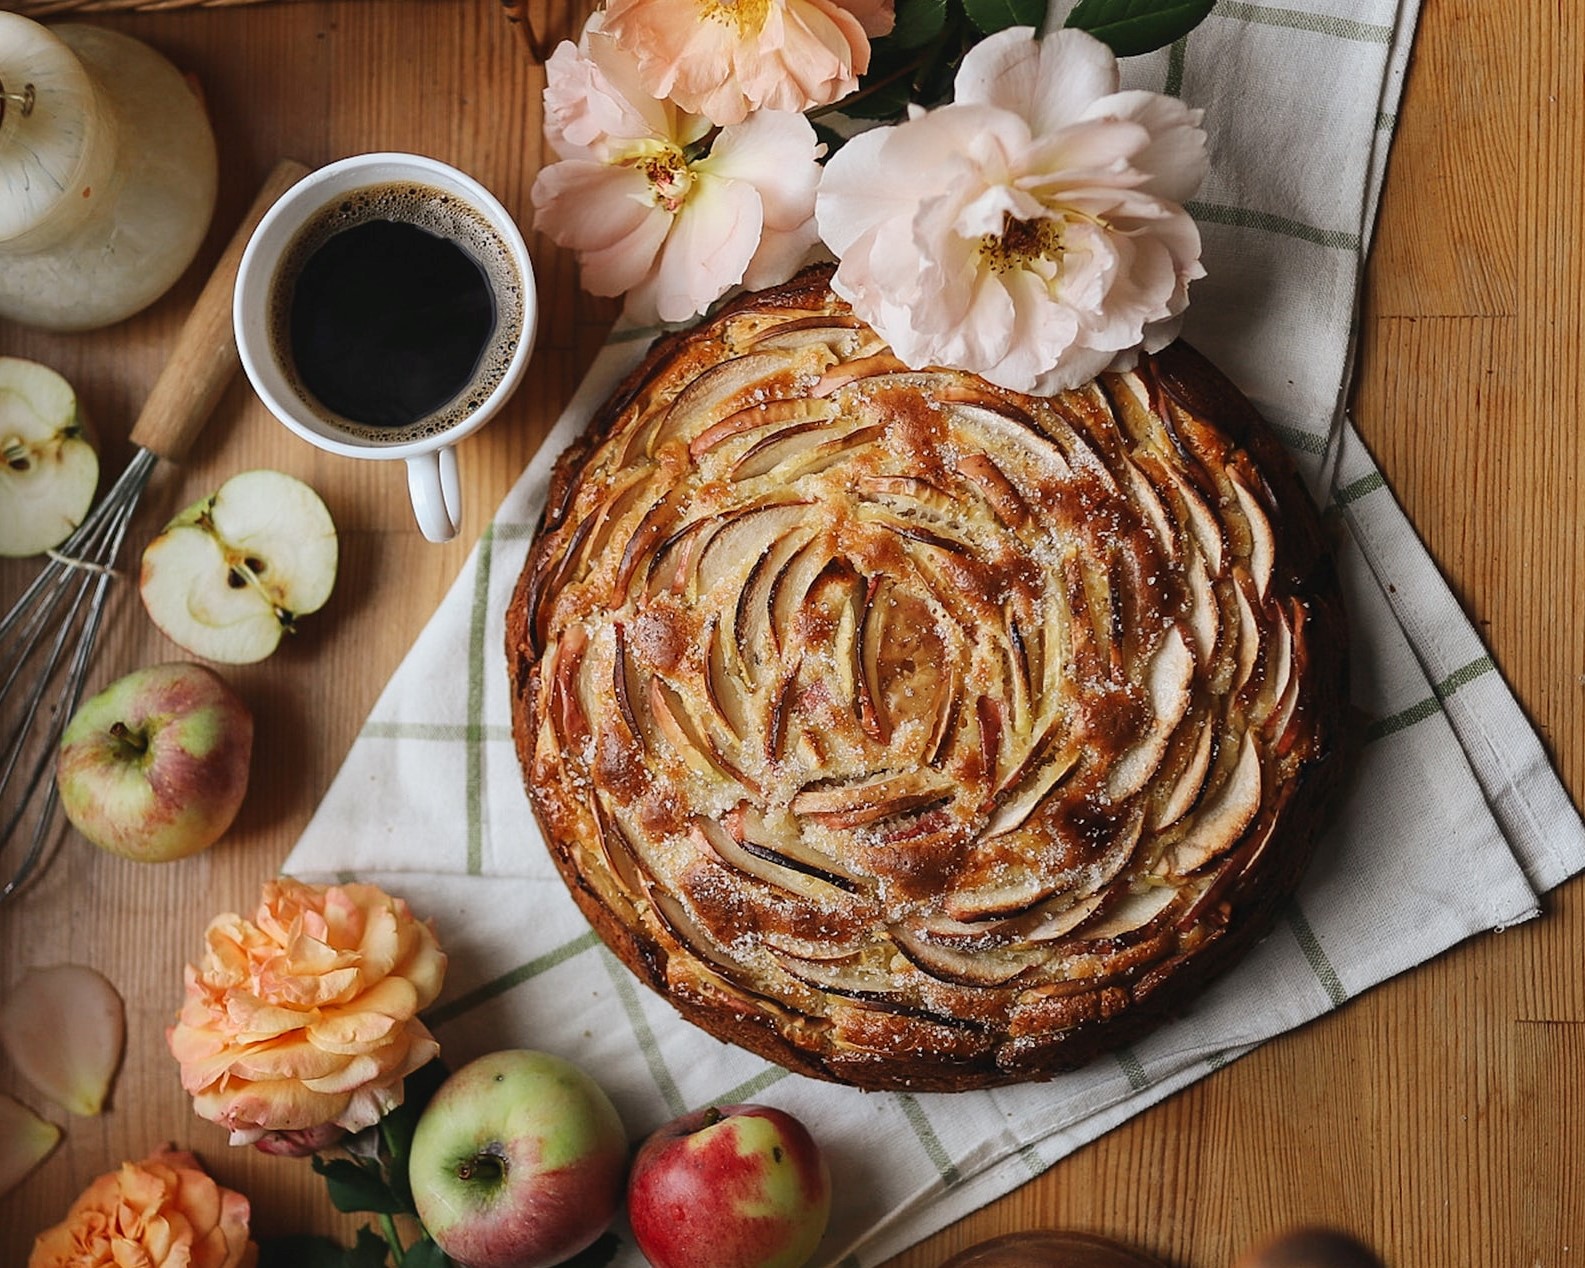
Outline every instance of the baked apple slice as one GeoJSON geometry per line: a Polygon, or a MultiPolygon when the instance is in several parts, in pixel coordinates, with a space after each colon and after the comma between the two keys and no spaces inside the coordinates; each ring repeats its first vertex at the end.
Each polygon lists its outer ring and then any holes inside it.
{"type": "Polygon", "coordinates": [[[142,558],[140,592],[151,619],[172,641],[195,655],[223,663],[243,664],[261,661],[276,649],[284,633],[294,632],[298,618],[321,609],[333,589],[338,563],[338,542],[334,524],[324,503],[309,485],[279,471],[261,469],[241,473],[176,516],[147,547],[142,558]]]}
{"type": "Polygon", "coordinates": [[[15,357],[0,357],[0,556],[20,557],[39,554],[60,544],[77,528],[91,505],[100,474],[97,455],[85,436],[75,391],[63,377],[45,365],[15,357]]]}

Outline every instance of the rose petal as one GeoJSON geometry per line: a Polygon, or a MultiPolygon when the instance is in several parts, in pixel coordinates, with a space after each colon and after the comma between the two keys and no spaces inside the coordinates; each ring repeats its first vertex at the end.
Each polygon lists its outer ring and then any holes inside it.
{"type": "Polygon", "coordinates": [[[840,5],[856,17],[867,37],[873,39],[890,34],[895,26],[895,9],[893,0],[840,0],[840,5]]]}
{"type": "Polygon", "coordinates": [[[621,295],[648,278],[671,226],[672,216],[648,202],[649,182],[639,169],[571,160],[542,168],[530,192],[536,210],[535,227],[560,245],[579,253],[581,284],[595,295],[621,295]]]}
{"type": "Polygon", "coordinates": [[[1119,76],[1115,57],[1103,43],[1087,33],[1073,28],[1062,28],[1036,40],[1030,27],[1013,27],[987,37],[965,54],[955,80],[955,100],[964,103],[981,103],[1012,112],[1027,121],[1034,136],[1044,135],[1076,121],[1096,98],[1117,92],[1119,76]]]}
{"type": "Polygon", "coordinates": [[[1209,164],[1204,131],[1199,127],[1204,112],[1186,106],[1176,98],[1152,92],[1125,91],[1098,100],[1084,111],[1085,119],[1113,119],[1131,122],[1143,128],[1149,140],[1147,144],[1132,155],[1131,164],[1149,177],[1140,188],[1154,196],[1181,203],[1194,195],[1206,175],[1209,164]]]}
{"type": "Polygon", "coordinates": [[[758,245],[762,223],[760,199],[753,187],[743,182],[727,181],[702,173],[690,197],[675,217],[654,275],[630,293],[629,306],[640,305],[640,311],[652,311],[664,322],[682,321],[697,315],[741,280],[758,245]]]}
{"type": "Polygon", "coordinates": [[[82,965],[64,964],[30,971],[18,983],[0,1011],[0,1040],[20,1073],[43,1094],[74,1114],[89,1116],[100,1113],[121,1060],[125,1038],[124,1004],[112,984],[99,972],[82,965]]]}
{"type": "Polygon", "coordinates": [[[62,1135],[60,1128],[46,1121],[8,1095],[0,1094],[0,1196],[10,1191],[54,1150],[62,1135]]]}
{"type": "Polygon", "coordinates": [[[823,174],[817,160],[818,140],[810,122],[803,114],[763,110],[739,125],[724,128],[707,157],[696,163],[696,170],[724,179],[745,182],[759,191],[764,223],[784,230],[798,227],[813,216],[815,194],[823,174]]]}

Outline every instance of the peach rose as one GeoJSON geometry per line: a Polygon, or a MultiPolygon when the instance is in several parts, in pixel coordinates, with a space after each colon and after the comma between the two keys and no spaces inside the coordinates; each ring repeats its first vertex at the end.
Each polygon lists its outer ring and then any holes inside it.
{"type": "Polygon", "coordinates": [[[182,1083],[200,1116],[230,1129],[232,1144],[249,1144],[271,1132],[299,1132],[331,1123],[353,1132],[373,1124],[403,1100],[402,1079],[434,1057],[439,1046],[416,1014],[437,997],[447,962],[428,924],[415,919],[405,903],[367,884],[315,886],[287,878],[267,883],[253,922],[231,913],[217,917],[206,930],[207,954],[186,970],[186,997],[177,1022],[167,1033],[169,1047],[181,1066],[182,1083]]]}
{"type": "Polygon", "coordinates": [[[210,1268],[248,1268],[255,1263],[259,1249],[249,1238],[250,1205],[245,1197],[214,1182],[190,1152],[165,1149],[138,1164],[127,1162],[117,1171],[98,1177],[72,1205],[64,1222],[37,1236],[27,1268],[210,1268]]]}
{"type": "Polygon", "coordinates": [[[704,116],[717,125],[739,124],[754,110],[798,112],[837,101],[854,91],[870,63],[869,36],[887,33],[895,20],[891,0],[607,0],[603,26],[623,51],[636,59],[639,80],[653,97],[674,101],[683,111],[704,116]]]}

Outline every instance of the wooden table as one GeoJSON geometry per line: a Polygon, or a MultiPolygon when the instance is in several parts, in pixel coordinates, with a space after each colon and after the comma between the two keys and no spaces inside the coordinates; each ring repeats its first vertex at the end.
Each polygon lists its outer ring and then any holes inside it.
{"type": "MultiPolygon", "coordinates": [[[[1387,475],[1540,730],[1577,803],[1585,794],[1585,410],[1579,294],[1584,291],[1585,9],[1573,4],[1492,5],[1481,0],[1426,0],[1367,293],[1356,417],[1387,475]]],[[[1222,1268],[1248,1242],[1291,1221],[1331,1221],[1360,1231],[1398,1265],[1565,1265],[1585,1254],[1585,889],[1576,881],[1546,899],[1544,919],[1475,940],[1201,1081],[896,1261],[900,1268],[924,1268],[980,1238],[1026,1227],[1069,1226],[1111,1233],[1185,1268],[1222,1268]]],[[[166,867],[121,863],[71,836],[25,902],[0,909],[0,991],[30,965],[79,960],[105,971],[127,996],[130,1044],[109,1114],[71,1122],[59,1151],[0,1206],[0,1264],[21,1266],[35,1231],[56,1220],[91,1177],[172,1137],[198,1148],[222,1180],[251,1195],[258,1232],[349,1231],[306,1164],[227,1148],[219,1131],[194,1119],[162,1040],[205,921],[220,910],[249,909],[321,798],[376,695],[447,588],[475,538],[578,381],[615,309],[580,294],[570,257],[533,240],[545,317],[529,380],[503,415],[461,449],[468,512],[460,540],[441,547],[420,540],[394,470],[327,457],[286,435],[238,380],[184,467],[162,467],[142,501],[130,540],[145,541],[169,515],[237,470],[268,464],[302,476],[322,492],[340,525],[344,564],[333,604],[269,662],[228,674],[257,712],[255,782],[235,831],[207,855],[166,867]]],[[[285,154],[315,165],[360,149],[407,149],[436,154],[479,176],[527,223],[529,186],[541,160],[539,71],[487,0],[304,0],[300,3],[104,17],[200,75],[217,122],[223,187],[214,229],[197,266],[156,307],[117,328],[84,336],[48,336],[0,324],[0,352],[47,360],[73,380],[99,427],[108,471],[126,462],[126,431],[218,251],[268,167],[285,154]]],[[[111,608],[91,686],[139,665],[178,657],[125,588],[111,608]]],[[[32,567],[1,572],[7,603],[32,567]]],[[[16,1072],[0,1067],[0,1089],[22,1090],[16,1072]]]]}

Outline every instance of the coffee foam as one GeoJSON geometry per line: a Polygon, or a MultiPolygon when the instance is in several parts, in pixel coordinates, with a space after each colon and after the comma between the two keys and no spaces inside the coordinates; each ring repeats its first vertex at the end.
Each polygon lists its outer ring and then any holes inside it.
{"type": "Polygon", "coordinates": [[[351,190],[315,213],[283,253],[270,287],[269,326],[272,350],[295,394],[322,423],[357,439],[393,446],[443,434],[466,419],[493,393],[508,371],[522,332],[525,313],[524,283],[510,248],[484,215],[459,196],[420,182],[402,181],[351,190]],[[495,307],[495,326],[472,378],[446,405],[406,427],[396,429],[364,425],[324,406],[302,382],[291,354],[290,316],[296,280],[308,258],[333,236],[362,224],[381,220],[407,223],[457,243],[481,267],[487,279],[495,307]]]}

